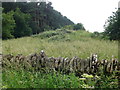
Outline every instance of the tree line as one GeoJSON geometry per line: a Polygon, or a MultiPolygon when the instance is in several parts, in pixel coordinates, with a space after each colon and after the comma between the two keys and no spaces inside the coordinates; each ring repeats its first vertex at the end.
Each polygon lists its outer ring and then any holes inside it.
{"type": "Polygon", "coordinates": [[[120,40],[120,7],[115,13],[114,11],[110,17],[109,16],[106,22],[105,21],[104,29],[105,27],[104,35],[108,36],[110,40],[120,40]]]}
{"type": "Polygon", "coordinates": [[[55,10],[54,9],[51,2],[46,3],[46,2],[14,2],[3,2],[2,5],[3,12],[2,15],[2,39],[19,38],[19,37],[28,36],[35,34],[39,34],[41,32],[48,30],[54,30],[58,28],[60,28],[66,25],[74,25],[74,23],[69,19],[65,16],[64,16],[59,12],[55,10]]]}

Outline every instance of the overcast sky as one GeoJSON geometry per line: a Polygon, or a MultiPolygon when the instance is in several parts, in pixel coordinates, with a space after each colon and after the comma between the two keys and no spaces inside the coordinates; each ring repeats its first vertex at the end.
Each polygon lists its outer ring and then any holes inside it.
{"type": "Polygon", "coordinates": [[[112,12],[118,10],[114,8],[118,8],[118,3],[120,0],[47,0],[52,2],[52,7],[53,5],[54,9],[60,12],[61,12],[62,15],[66,16],[75,23],[83,23],[83,24],[86,29],[87,30],[91,32],[97,31],[102,32],[104,30],[103,27],[104,24],[107,19],[111,14],[112,16],[112,12]]]}

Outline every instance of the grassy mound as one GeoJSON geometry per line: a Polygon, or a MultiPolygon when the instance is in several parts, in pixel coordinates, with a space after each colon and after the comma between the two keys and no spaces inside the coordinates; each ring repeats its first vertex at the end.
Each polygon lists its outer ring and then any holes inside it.
{"type": "Polygon", "coordinates": [[[116,59],[118,56],[118,48],[117,41],[102,40],[96,39],[91,38],[91,33],[84,31],[77,31],[67,30],[63,30],[59,29],[61,30],[51,31],[47,31],[42,33],[38,35],[36,35],[29,37],[17,38],[19,39],[6,40],[2,42],[3,54],[10,54],[8,53],[15,55],[20,54],[27,55],[31,53],[37,52],[37,53],[41,51],[43,49],[48,56],[60,57],[58,56],[65,57],[71,57],[69,58],[76,56],[83,58],[87,58],[90,54],[95,53],[97,53],[99,57],[99,59],[103,59],[104,58],[109,59],[114,55],[116,59]]]}

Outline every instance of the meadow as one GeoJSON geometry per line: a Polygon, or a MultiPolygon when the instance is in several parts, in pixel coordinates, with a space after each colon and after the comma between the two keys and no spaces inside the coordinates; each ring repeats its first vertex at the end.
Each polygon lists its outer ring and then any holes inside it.
{"type": "Polygon", "coordinates": [[[115,58],[118,58],[118,43],[117,41],[113,41],[98,39],[91,38],[91,33],[84,31],[69,31],[71,30],[63,31],[60,30],[56,31],[48,31],[41,34],[32,36],[30,37],[25,37],[16,39],[6,40],[2,41],[2,50],[3,54],[11,54],[16,55],[18,54],[29,55],[29,54],[37,52],[38,53],[42,50],[44,50],[47,55],[49,56],[60,57],[58,56],[65,57],[71,57],[78,56],[76,57],[86,58],[93,54],[97,53],[100,60],[101,59],[108,59],[112,58],[112,54],[115,58]]]}
{"type": "MultiPolygon", "coordinates": [[[[47,31],[42,33],[38,35],[34,35],[30,37],[16,38],[18,39],[3,40],[2,43],[2,50],[3,54],[11,54],[15,55],[19,54],[28,55],[34,53],[38,53],[42,50],[44,50],[47,55],[47,56],[52,57],[50,56],[56,57],[60,57],[58,56],[64,57],[68,57],[70,58],[76,56],[82,58],[86,58],[90,56],[92,54],[97,53],[98,55],[98,59],[102,60],[103,59],[111,59],[113,54],[115,58],[118,58],[118,46],[117,41],[113,41],[105,40],[97,38],[92,38],[91,35],[92,33],[84,31],[77,31],[62,29],[58,29],[60,30],[52,31],[47,31]]],[[[2,80],[3,78],[2,88],[117,88],[117,80],[114,73],[113,74],[109,76],[104,76],[102,73],[101,76],[84,74],[78,77],[74,73],[64,74],[60,72],[50,72],[50,73],[39,71],[38,72],[32,71],[27,71],[22,69],[12,70],[14,69],[5,68],[4,70],[3,68],[2,80]]]]}

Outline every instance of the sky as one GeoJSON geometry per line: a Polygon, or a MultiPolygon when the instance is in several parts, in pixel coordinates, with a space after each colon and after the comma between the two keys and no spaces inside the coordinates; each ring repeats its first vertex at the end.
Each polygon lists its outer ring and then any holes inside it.
{"type": "Polygon", "coordinates": [[[117,9],[114,8],[118,8],[118,3],[120,0],[47,0],[52,2],[52,6],[53,6],[55,10],[60,11],[63,16],[67,16],[69,19],[75,23],[82,23],[86,29],[87,31],[94,32],[94,31],[103,32],[104,30],[103,26],[105,23],[105,22],[108,18],[108,17],[112,15],[112,12],[116,11],[117,9]]]}

